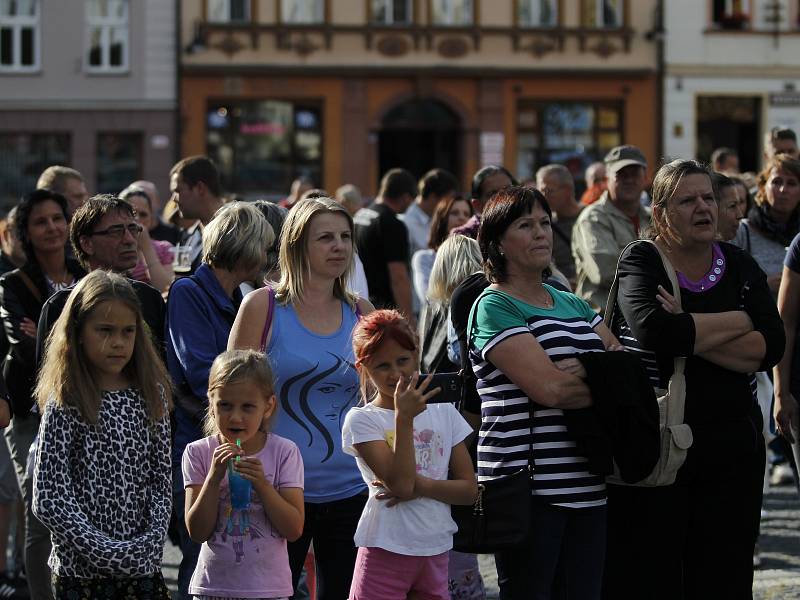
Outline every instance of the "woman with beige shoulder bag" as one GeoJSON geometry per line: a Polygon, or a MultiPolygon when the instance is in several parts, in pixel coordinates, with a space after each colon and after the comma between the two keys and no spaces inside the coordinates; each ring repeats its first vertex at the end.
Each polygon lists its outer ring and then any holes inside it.
{"type": "Polygon", "coordinates": [[[604,595],[615,600],[641,597],[670,600],[707,597],[750,598],[753,573],[752,557],[759,523],[765,455],[760,411],[749,383],[751,372],[768,369],[780,359],[784,342],[783,328],[767,285],[766,275],[749,255],[729,243],[716,241],[718,208],[710,170],[694,160],[676,160],[660,168],[653,182],[652,240],[630,244],[621,254],[617,275],[619,289],[611,328],[623,344],[642,358],[658,395],[668,386],[678,357],[685,357],[684,421],[691,429],[693,441],[673,484],[643,487],[608,484],[609,529],[604,595]],[[671,264],[680,289],[676,295],[664,265],[671,264]]]}

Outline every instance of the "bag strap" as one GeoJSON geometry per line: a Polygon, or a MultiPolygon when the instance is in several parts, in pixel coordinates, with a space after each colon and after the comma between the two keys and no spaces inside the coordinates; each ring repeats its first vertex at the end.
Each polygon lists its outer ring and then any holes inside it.
{"type": "Polygon", "coordinates": [[[33,296],[37,303],[42,304],[42,297],[40,292],[30,277],[26,272],[20,269],[16,272],[20,279],[33,296]]]}
{"type": "Polygon", "coordinates": [[[268,303],[267,314],[264,327],[261,338],[260,345],[260,351],[265,353],[266,347],[266,341],[270,331],[272,324],[274,314],[275,302],[275,294],[272,286],[268,286],[268,303]]]}
{"type": "MultiPolygon", "coordinates": [[[[534,411],[532,407],[532,402],[529,397],[529,443],[528,462],[529,476],[533,478],[534,466],[533,435],[533,415],[534,411]]],[[[467,333],[467,348],[468,352],[471,344],[469,340],[469,332],[474,326],[475,319],[477,314],[477,307],[481,299],[485,294],[482,293],[475,302],[473,312],[468,324],[467,333]]],[[[498,295],[502,297],[503,295],[488,289],[488,292],[498,295]]]]}

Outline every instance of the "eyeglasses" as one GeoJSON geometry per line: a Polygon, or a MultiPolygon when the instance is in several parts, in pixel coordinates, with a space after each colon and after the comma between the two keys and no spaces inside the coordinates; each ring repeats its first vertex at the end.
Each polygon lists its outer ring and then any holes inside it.
{"type": "Polygon", "coordinates": [[[127,225],[115,225],[103,230],[95,231],[89,234],[90,236],[101,235],[107,236],[118,239],[122,239],[126,231],[132,235],[135,238],[139,236],[143,230],[142,226],[136,223],[132,223],[127,225]]]}

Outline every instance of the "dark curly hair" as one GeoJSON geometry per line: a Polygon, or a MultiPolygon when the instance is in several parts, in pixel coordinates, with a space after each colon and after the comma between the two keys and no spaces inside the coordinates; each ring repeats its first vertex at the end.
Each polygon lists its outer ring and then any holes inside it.
{"type": "Polygon", "coordinates": [[[34,207],[46,201],[54,201],[60,208],[67,223],[69,220],[66,198],[62,195],[49,189],[38,189],[26,195],[16,207],[15,230],[17,236],[22,244],[27,261],[34,261],[35,257],[34,250],[28,234],[28,227],[31,213],[34,207]]]}
{"type": "MultiPolygon", "coordinates": [[[[492,283],[501,283],[507,280],[507,261],[500,249],[500,241],[510,225],[516,220],[526,214],[530,213],[537,204],[552,218],[552,212],[543,194],[537,190],[521,186],[513,186],[499,191],[490,199],[483,211],[478,236],[478,240],[484,262],[484,270],[488,280],[492,283]]],[[[542,279],[552,276],[552,270],[548,267],[543,270],[542,279]]]]}

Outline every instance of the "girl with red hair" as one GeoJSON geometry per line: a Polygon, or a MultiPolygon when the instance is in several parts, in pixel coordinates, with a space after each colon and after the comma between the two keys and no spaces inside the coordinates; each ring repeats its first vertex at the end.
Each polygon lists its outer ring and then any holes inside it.
{"type": "Polygon", "coordinates": [[[359,549],[349,600],[404,600],[408,597],[448,600],[448,556],[456,526],[450,515],[450,504],[473,504],[477,494],[475,475],[464,441],[472,430],[453,405],[446,403],[427,404],[440,390],[429,388],[431,376],[419,382],[417,339],[407,320],[396,310],[378,310],[364,317],[354,329],[353,348],[362,383],[363,403],[348,412],[342,431],[344,452],[354,456],[370,493],[355,534],[355,542],[359,549]]]}

